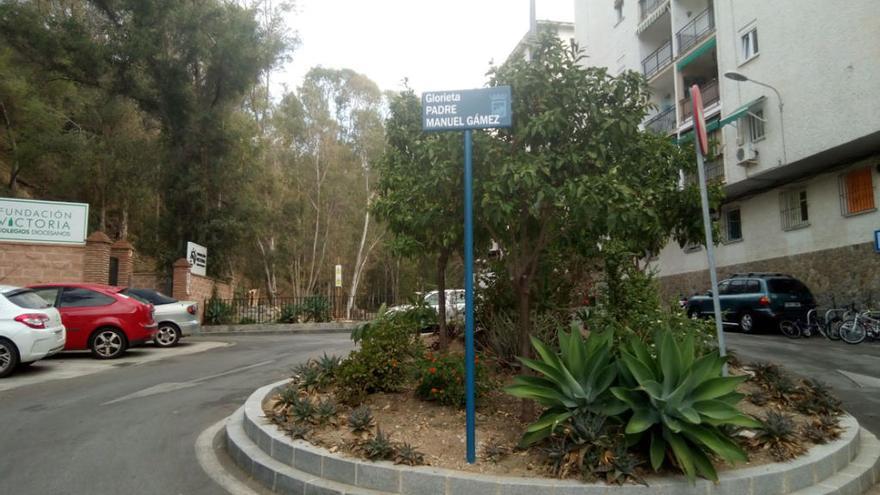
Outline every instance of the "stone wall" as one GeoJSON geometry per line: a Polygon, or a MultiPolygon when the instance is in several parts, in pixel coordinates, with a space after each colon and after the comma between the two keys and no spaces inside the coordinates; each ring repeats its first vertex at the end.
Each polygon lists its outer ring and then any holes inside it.
{"type": "Polygon", "coordinates": [[[190,273],[190,264],[185,258],[180,258],[173,265],[172,297],[179,300],[195,301],[199,303],[199,320],[203,318],[206,301],[211,298],[216,288],[217,297],[221,299],[230,299],[234,297],[234,286],[229,283],[190,273]]]}
{"type": "MultiPolygon", "coordinates": [[[[873,243],[862,243],[849,246],[722,267],[718,268],[719,281],[735,273],[752,272],[781,272],[797,278],[806,284],[816,297],[820,307],[831,307],[833,297],[838,306],[854,302],[860,306],[872,305],[876,307],[880,305],[880,253],[875,253],[873,243]]],[[[708,270],[703,270],[662,277],[660,278],[661,294],[664,302],[672,301],[681,295],[690,295],[707,291],[710,284],[708,270]]]]}
{"type": "Polygon", "coordinates": [[[5,243],[0,243],[0,284],[20,286],[52,282],[80,282],[83,276],[85,251],[83,245],[53,245],[14,243],[5,243]]]}

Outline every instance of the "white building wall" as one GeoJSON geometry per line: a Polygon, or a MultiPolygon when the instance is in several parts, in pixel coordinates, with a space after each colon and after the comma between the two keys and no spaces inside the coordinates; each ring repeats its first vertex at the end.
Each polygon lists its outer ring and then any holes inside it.
{"type": "MultiPolygon", "coordinates": [[[[789,231],[783,231],[780,210],[780,189],[775,189],[725,205],[725,209],[740,207],[743,239],[729,244],[717,244],[716,249],[717,265],[721,267],[839,247],[873,241],[873,231],[880,228],[880,212],[875,211],[847,217],[842,214],[841,209],[838,178],[842,172],[871,165],[875,194],[875,204],[880,205],[876,192],[880,179],[877,169],[880,157],[861,161],[844,169],[824,174],[809,180],[788,184],[793,188],[806,186],[810,221],[809,226],[789,231]]],[[[687,253],[675,242],[671,242],[660,253],[660,262],[653,265],[660,277],[707,269],[705,249],[687,253]]]]}

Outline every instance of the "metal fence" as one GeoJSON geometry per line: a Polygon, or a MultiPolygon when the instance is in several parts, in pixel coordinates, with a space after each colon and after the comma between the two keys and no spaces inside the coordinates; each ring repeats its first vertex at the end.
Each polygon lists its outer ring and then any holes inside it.
{"type": "Polygon", "coordinates": [[[674,130],[676,126],[676,120],[675,107],[672,106],[658,113],[645,122],[645,128],[654,132],[662,134],[668,134],[674,130]]]}
{"type": "Polygon", "coordinates": [[[677,32],[679,54],[685,53],[689,49],[694,46],[703,38],[715,30],[713,10],[709,8],[697,15],[680,30],[677,32]]]}
{"type": "Polygon", "coordinates": [[[643,72],[646,78],[650,78],[671,63],[673,58],[673,53],[671,40],[668,40],[656,50],[642,60],[643,72]]]}
{"type": "Polygon", "coordinates": [[[347,309],[348,298],[344,294],[333,296],[317,295],[294,297],[254,298],[246,297],[227,299],[212,298],[204,301],[204,324],[254,324],[326,322],[344,320],[366,321],[375,317],[382,303],[375,297],[356,298],[356,302],[349,313],[347,309]]]}

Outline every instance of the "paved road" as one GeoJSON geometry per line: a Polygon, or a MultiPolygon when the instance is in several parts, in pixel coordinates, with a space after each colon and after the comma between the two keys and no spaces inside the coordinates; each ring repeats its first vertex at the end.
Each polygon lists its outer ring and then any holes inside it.
{"type": "MultiPolygon", "coordinates": [[[[302,336],[269,336],[211,337],[211,341],[222,340],[233,344],[192,354],[118,367],[80,377],[34,383],[0,392],[0,494],[35,495],[53,494],[126,495],[157,494],[214,495],[223,492],[202,470],[196,460],[194,447],[196,439],[203,430],[232,413],[256,387],[285,378],[294,364],[324,352],[342,354],[352,347],[346,333],[302,336]]],[[[39,363],[21,377],[33,381],[33,375],[41,373],[39,363]]]]}
{"type": "Polygon", "coordinates": [[[880,344],[867,342],[854,346],[839,342],[831,342],[821,337],[793,340],[780,335],[748,335],[726,332],[728,344],[743,362],[757,360],[777,362],[793,373],[820,380],[830,385],[843,401],[845,409],[856,417],[863,426],[875,434],[880,434],[880,344]]]}

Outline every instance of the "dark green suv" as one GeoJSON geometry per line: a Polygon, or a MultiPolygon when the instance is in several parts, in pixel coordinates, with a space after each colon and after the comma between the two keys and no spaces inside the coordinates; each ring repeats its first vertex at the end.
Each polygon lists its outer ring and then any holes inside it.
{"type": "MultiPolygon", "coordinates": [[[[737,326],[744,333],[753,332],[762,327],[778,328],[778,322],[783,319],[802,319],[805,313],[816,306],[815,299],[807,287],[797,279],[781,273],[740,273],[720,282],[718,288],[723,322],[724,326],[737,326]]],[[[692,317],[712,318],[714,313],[711,291],[703,295],[695,295],[688,298],[686,305],[687,314],[692,317]]]]}

